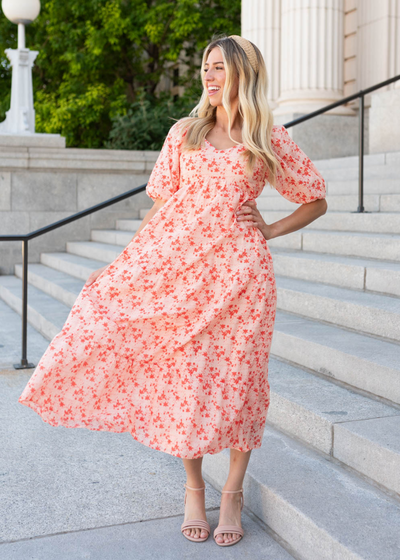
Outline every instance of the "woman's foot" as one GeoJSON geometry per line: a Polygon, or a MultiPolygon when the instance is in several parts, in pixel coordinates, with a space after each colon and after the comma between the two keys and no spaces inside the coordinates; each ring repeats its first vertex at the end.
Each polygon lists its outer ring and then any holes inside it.
{"type": "MultiPolygon", "coordinates": [[[[196,519],[207,521],[205,507],[205,489],[201,490],[194,490],[187,488],[186,493],[186,500],[184,522],[196,519]]],[[[185,535],[195,538],[206,538],[209,532],[205,529],[197,528],[191,528],[183,531],[185,535]]],[[[205,485],[204,483],[200,485],[188,484],[193,488],[200,488],[205,485]]]]}
{"type": "MultiPolygon", "coordinates": [[[[236,493],[225,493],[221,494],[221,500],[219,521],[218,525],[236,525],[242,528],[241,521],[241,505],[242,495],[241,491],[236,493]]],[[[215,539],[218,543],[228,543],[237,539],[241,536],[237,533],[221,533],[216,536],[215,539]]],[[[230,488],[223,488],[223,490],[230,490],[230,488]]]]}

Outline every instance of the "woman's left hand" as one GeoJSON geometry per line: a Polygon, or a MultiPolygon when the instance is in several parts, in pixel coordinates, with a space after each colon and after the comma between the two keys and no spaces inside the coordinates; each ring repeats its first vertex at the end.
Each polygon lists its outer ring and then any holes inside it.
{"type": "Polygon", "coordinates": [[[236,215],[237,219],[243,226],[249,227],[258,227],[266,240],[271,239],[272,235],[272,229],[270,225],[266,224],[259,211],[256,204],[255,200],[248,200],[236,211],[236,215]]]}

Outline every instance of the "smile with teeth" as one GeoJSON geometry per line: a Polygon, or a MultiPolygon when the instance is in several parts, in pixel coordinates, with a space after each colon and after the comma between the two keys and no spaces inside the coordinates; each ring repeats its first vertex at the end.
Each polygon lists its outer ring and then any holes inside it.
{"type": "Polygon", "coordinates": [[[216,86],[209,86],[208,89],[208,94],[211,95],[215,94],[218,90],[219,92],[220,87],[216,86]]]}

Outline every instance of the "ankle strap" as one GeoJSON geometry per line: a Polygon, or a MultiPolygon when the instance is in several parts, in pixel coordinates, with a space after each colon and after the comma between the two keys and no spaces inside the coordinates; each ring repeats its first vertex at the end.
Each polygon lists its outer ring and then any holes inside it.
{"type": "Polygon", "coordinates": [[[192,490],[201,490],[205,489],[205,486],[200,488],[195,488],[188,486],[185,482],[184,487],[185,487],[192,490]]]}
{"type": "Polygon", "coordinates": [[[222,490],[221,493],[236,493],[243,492],[243,487],[242,489],[233,491],[227,490],[222,490]]]}

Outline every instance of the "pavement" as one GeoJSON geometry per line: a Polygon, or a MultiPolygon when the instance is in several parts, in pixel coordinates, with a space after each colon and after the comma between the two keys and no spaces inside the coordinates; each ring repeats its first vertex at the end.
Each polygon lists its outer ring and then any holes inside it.
{"type": "MultiPolygon", "coordinates": [[[[242,513],[242,525],[246,534],[239,544],[228,547],[218,547],[211,536],[205,543],[195,543],[186,539],[180,531],[184,516],[184,484],[186,477],[182,459],[151,449],[138,442],[128,432],[120,434],[77,428],[53,427],[43,421],[33,410],[17,402],[34,369],[16,370],[11,365],[20,361],[21,318],[0,300],[0,560],[72,560],[89,559],[104,560],[203,559],[205,554],[217,560],[239,558],[289,560],[293,557],[274,539],[268,528],[245,507],[242,513]]],[[[50,343],[29,326],[28,331],[28,359],[36,364],[50,343]]],[[[212,533],[218,523],[220,493],[206,482],[206,510],[212,533]]]]}

